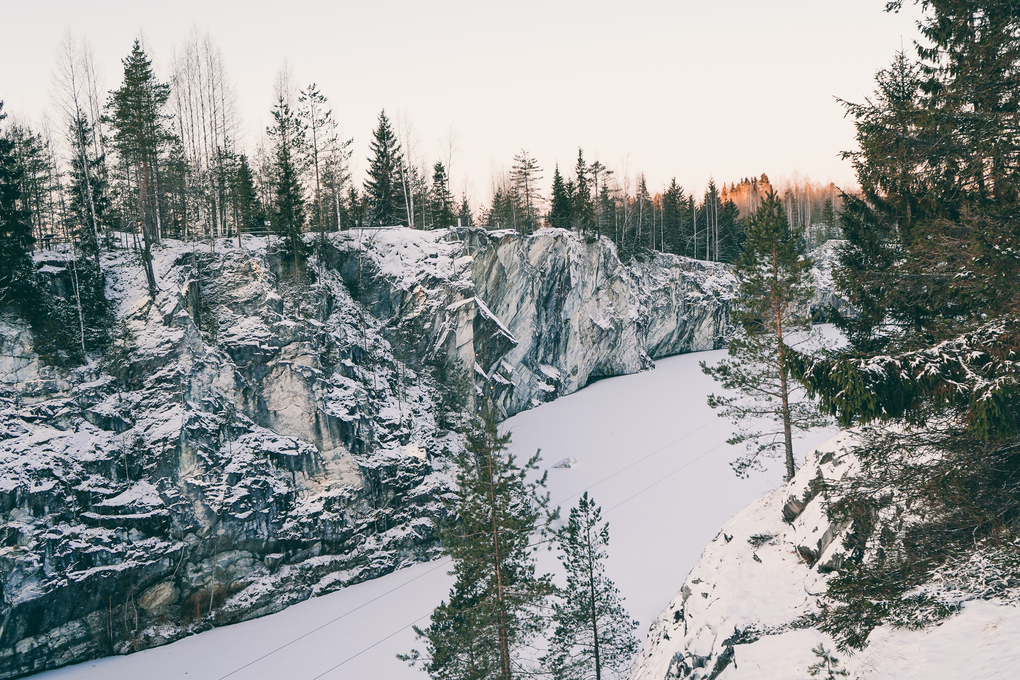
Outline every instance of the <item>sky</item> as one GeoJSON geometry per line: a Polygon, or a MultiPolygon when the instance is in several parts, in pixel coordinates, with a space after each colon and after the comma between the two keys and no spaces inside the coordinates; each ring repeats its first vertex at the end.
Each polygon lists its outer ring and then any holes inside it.
{"type": "Polygon", "coordinates": [[[674,177],[686,190],[701,193],[711,176],[718,184],[767,173],[773,181],[799,177],[851,187],[854,173],[839,152],[855,148],[853,125],[835,98],[859,102],[872,91],[875,71],[886,67],[901,46],[911,53],[919,10],[911,4],[898,14],[884,13],[885,0],[718,0],[711,2],[634,0],[630,2],[534,0],[506,2],[396,0],[251,2],[192,0],[159,3],[118,0],[35,0],[10,3],[5,9],[5,37],[0,43],[0,96],[7,112],[36,128],[48,114],[59,131],[51,99],[58,46],[68,33],[90,43],[106,91],[120,86],[123,59],[140,36],[160,78],[169,80],[171,60],[192,32],[210,36],[222,53],[242,121],[242,147],[254,148],[270,121],[277,73],[288,67],[298,88],[314,82],[327,97],[344,136],[354,138],[353,172],[359,183],[368,164],[370,138],[381,110],[411,128],[415,154],[425,166],[451,157],[452,188],[477,202],[490,199],[493,176],[508,170],[522,148],[539,161],[547,194],[555,165],[571,172],[582,147],[587,161],[599,160],[630,183],[642,172],[654,194],[674,177]]]}

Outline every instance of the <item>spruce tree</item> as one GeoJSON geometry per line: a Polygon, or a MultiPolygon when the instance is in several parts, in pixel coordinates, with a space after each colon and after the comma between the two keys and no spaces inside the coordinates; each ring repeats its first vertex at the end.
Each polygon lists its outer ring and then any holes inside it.
{"type": "Polygon", "coordinates": [[[639,643],[633,633],[638,624],[624,610],[620,593],[605,573],[604,567],[609,539],[608,523],[602,523],[601,512],[585,491],[575,508],[571,509],[567,523],[556,532],[557,545],[561,553],[560,558],[567,575],[567,585],[558,594],[558,600],[554,605],[554,633],[549,642],[549,652],[541,659],[556,680],[600,680],[604,677],[622,677],[639,643]]]}
{"type": "MultiPolygon", "coordinates": [[[[0,309],[23,300],[33,271],[30,253],[35,240],[32,234],[30,214],[20,206],[22,170],[14,154],[14,144],[6,133],[0,131],[0,309]]],[[[0,123],[7,117],[0,102],[0,123]]]]}
{"type": "Polygon", "coordinates": [[[369,144],[372,156],[369,160],[368,176],[363,187],[373,224],[386,226],[404,223],[406,219],[406,212],[400,173],[403,162],[400,146],[384,110],[380,113],[378,125],[369,144]]]}
{"type": "Polygon", "coordinates": [[[251,232],[260,232],[265,226],[266,214],[258,196],[253,173],[246,155],[242,153],[238,158],[231,181],[232,187],[231,195],[232,197],[235,227],[237,231],[238,247],[241,247],[241,233],[246,231],[251,232]]]}
{"type": "Polygon", "coordinates": [[[462,194],[461,204],[457,216],[460,225],[465,227],[474,226],[474,219],[469,202],[465,194],[462,194]]]}
{"type": "Polygon", "coordinates": [[[157,286],[152,264],[151,245],[161,239],[163,226],[161,205],[165,188],[161,186],[161,164],[164,152],[173,138],[167,127],[168,116],[163,112],[170,95],[170,86],[156,79],[151,62],[136,38],[129,56],[122,60],[124,71],[121,87],[111,93],[107,106],[108,120],[113,130],[113,146],[123,163],[132,169],[127,178],[127,186],[133,186],[135,199],[127,201],[127,213],[140,225],[143,238],[143,250],[142,255],[150,296],[155,297],[157,286]]]}
{"type": "Polygon", "coordinates": [[[589,168],[583,157],[583,150],[579,148],[577,162],[575,168],[574,190],[572,194],[573,202],[571,214],[572,227],[579,232],[584,233],[593,228],[595,213],[591,184],[589,180],[589,168]]]}
{"type": "Polygon", "coordinates": [[[433,169],[433,176],[430,191],[430,197],[432,224],[434,228],[448,227],[455,224],[456,218],[454,200],[449,188],[449,182],[445,168],[442,162],[436,162],[433,169]]]}
{"type": "Polygon", "coordinates": [[[536,482],[527,481],[531,471],[536,469],[539,458],[537,453],[520,468],[507,449],[511,436],[498,434],[494,412],[487,406],[468,434],[466,450],[456,458],[456,488],[450,510],[456,520],[443,531],[443,552],[452,559],[455,582],[448,599],[436,608],[426,629],[414,628],[419,638],[425,642],[426,650],[399,657],[413,664],[420,662],[432,678],[447,680],[512,679],[523,664],[522,652],[544,625],[539,613],[554,590],[549,576],[536,576],[531,537],[552,519],[547,512],[548,495],[543,492],[545,477],[536,482]]]}
{"type": "Polygon", "coordinates": [[[736,397],[709,395],[709,406],[722,410],[720,416],[731,419],[739,430],[727,441],[731,444],[746,444],[748,453],[732,463],[734,469],[741,477],[750,469],[759,469],[762,456],[781,452],[785,461],[787,479],[791,479],[796,471],[792,440],[793,429],[807,430],[826,421],[814,405],[802,397],[803,389],[790,375],[795,356],[790,344],[792,332],[809,332],[811,324],[808,304],[811,295],[810,274],[811,261],[805,256],[804,242],[790,227],[780,200],[774,192],[769,192],[749,221],[742,252],[733,270],[739,281],[739,301],[732,313],[741,329],[728,345],[728,357],[712,368],[701,362],[702,369],[726,389],[738,392],[736,397]],[[766,431],[758,430],[764,420],[772,420],[779,428],[766,431]]]}
{"type": "Polygon", "coordinates": [[[71,122],[68,138],[74,152],[70,162],[70,182],[68,187],[66,219],[71,233],[75,236],[83,252],[95,258],[97,269],[99,265],[99,235],[102,229],[109,225],[109,213],[111,209],[111,202],[105,154],[96,155],[91,142],[93,127],[83,113],[79,112],[71,122]]]}
{"type": "Polygon", "coordinates": [[[573,205],[570,193],[556,164],[554,171],[552,189],[552,198],[548,220],[551,227],[557,228],[568,229],[572,226],[573,205]]]}
{"type": "Polygon", "coordinates": [[[285,239],[286,247],[293,255],[296,267],[304,248],[302,237],[305,218],[303,193],[300,181],[300,164],[306,141],[305,127],[292,110],[281,93],[272,113],[275,125],[266,129],[274,144],[274,173],[275,177],[274,208],[271,220],[274,230],[285,239]]]}

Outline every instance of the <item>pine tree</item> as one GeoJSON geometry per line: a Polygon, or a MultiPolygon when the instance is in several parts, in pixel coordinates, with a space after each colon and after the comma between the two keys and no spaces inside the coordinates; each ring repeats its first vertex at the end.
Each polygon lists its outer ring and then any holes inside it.
{"type": "Polygon", "coordinates": [[[561,553],[560,558],[567,575],[567,583],[554,606],[554,633],[549,642],[549,653],[542,659],[556,680],[600,680],[604,677],[622,677],[638,644],[633,632],[638,625],[624,610],[619,592],[604,572],[609,536],[607,523],[602,523],[601,512],[585,491],[575,508],[571,509],[567,523],[556,533],[557,545],[561,553]]]}
{"type": "Polygon", "coordinates": [[[322,179],[320,169],[323,164],[328,149],[333,141],[329,136],[334,127],[331,110],[327,108],[328,100],[318,89],[317,84],[313,83],[300,92],[299,101],[300,105],[298,116],[305,131],[310,134],[307,148],[311,156],[311,166],[314,173],[314,204],[315,222],[320,233],[320,238],[324,238],[324,211],[322,201],[322,179]]]}
{"type": "MultiPolygon", "coordinates": [[[[32,235],[30,214],[20,206],[22,170],[14,154],[14,145],[6,133],[0,133],[0,309],[23,300],[33,271],[30,252],[35,241],[32,235]]],[[[0,123],[8,116],[3,111],[3,102],[0,100],[0,123]]]]}
{"type": "Polygon", "coordinates": [[[530,471],[536,468],[539,458],[537,453],[520,468],[507,448],[511,436],[498,434],[494,411],[486,407],[467,438],[466,451],[457,457],[456,489],[451,509],[457,521],[443,532],[443,551],[452,559],[455,582],[448,600],[437,607],[427,628],[414,630],[426,646],[425,654],[415,651],[401,658],[414,664],[420,662],[432,678],[447,680],[512,679],[523,661],[521,653],[544,625],[538,612],[554,589],[548,575],[536,577],[531,536],[552,519],[547,513],[548,495],[543,493],[545,477],[536,482],[528,482],[530,471]]]}
{"type": "Polygon", "coordinates": [[[739,305],[732,313],[741,330],[728,344],[728,357],[712,368],[701,362],[702,369],[728,390],[736,390],[738,397],[709,395],[710,407],[722,409],[720,416],[731,419],[739,429],[728,442],[732,444],[746,443],[748,453],[731,464],[739,475],[760,467],[762,457],[778,451],[784,455],[787,479],[791,479],[796,470],[792,440],[793,429],[805,430],[825,422],[815,406],[801,397],[803,390],[790,376],[795,352],[789,345],[792,332],[810,332],[809,300],[811,295],[810,274],[811,261],[806,257],[803,240],[791,229],[780,200],[774,192],[770,192],[749,221],[742,253],[733,270],[739,281],[739,305]],[[767,432],[757,431],[762,419],[773,420],[780,428],[767,432]]]}
{"type": "Polygon", "coordinates": [[[378,124],[370,144],[372,155],[369,161],[368,177],[365,182],[364,189],[373,224],[387,226],[406,222],[405,204],[401,186],[400,173],[403,162],[400,146],[384,110],[380,114],[378,124]]]}
{"type": "Polygon", "coordinates": [[[527,151],[523,150],[513,158],[515,162],[511,170],[511,176],[518,195],[520,196],[524,213],[521,223],[521,232],[526,234],[531,233],[538,227],[538,209],[541,198],[538,192],[538,183],[541,179],[541,169],[534,158],[530,157],[527,151]]]}
{"type": "Polygon", "coordinates": [[[841,677],[847,677],[850,673],[845,669],[839,668],[840,662],[838,658],[824,647],[823,643],[819,643],[812,651],[819,660],[808,668],[809,675],[813,678],[820,678],[823,680],[835,680],[841,677]]]}

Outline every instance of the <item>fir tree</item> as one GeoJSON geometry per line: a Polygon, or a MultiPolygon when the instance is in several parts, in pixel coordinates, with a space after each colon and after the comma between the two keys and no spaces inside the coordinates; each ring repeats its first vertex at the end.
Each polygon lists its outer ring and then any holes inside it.
{"type": "Polygon", "coordinates": [[[499,434],[493,411],[487,407],[468,436],[466,451],[457,457],[456,489],[451,509],[457,522],[447,527],[443,535],[443,552],[452,559],[455,582],[448,601],[441,603],[431,615],[430,626],[414,630],[426,646],[425,654],[415,651],[401,658],[414,664],[420,662],[432,678],[447,680],[512,679],[523,661],[521,653],[544,625],[538,612],[554,589],[548,576],[536,577],[531,535],[551,519],[547,512],[548,495],[541,493],[546,477],[531,483],[527,478],[540,459],[537,453],[520,468],[507,448],[511,436],[499,434]]]}
{"type": "Polygon", "coordinates": [[[265,210],[259,199],[255,184],[254,176],[246,155],[241,153],[234,169],[232,180],[232,189],[231,194],[233,201],[234,221],[237,232],[238,246],[241,247],[241,232],[259,232],[264,229],[266,217],[265,210]]]}
{"type": "Polygon", "coordinates": [[[782,451],[786,467],[786,478],[791,480],[796,470],[792,441],[792,429],[805,430],[825,422],[814,405],[800,397],[804,390],[790,376],[795,353],[789,345],[792,331],[810,331],[809,307],[811,261],[805,257],[803,240],[791,229],[779,198],[770,191],[750,220],[742,253],[733,270],[739,281],[740,302],[733,314],[741,330],[728,344],[728,357],[712,368],[701,362],[702,370],[722,384],[724,389],[737,391],[738,397],[709,395],[710,407],[722,409],[720,416],[731,419],[739,430],[728,442],[732,444],[746,443],[748,452],[732,464],[739,476],[759,467],[762,456],[782,451]],[[766,432],[758,431],[762,419],[773,420],[779,429],[766,432]]]}
{"type": "Polygon", "coordinates": [[[689,220],[687,206],[687,199],[682,188],[677,184],[674,177],[663,195],[663,212],[662,227],[665,233],[663,239],[669,252],[677,254],[685,254],[686,236],[690,229],[684,229],[688,226],[689,220]]]}
{"type": "Polygon", "coordinates": [[[378,125],[369,144],[373,156],[369,159],[368,177],[363,185],[373,224],[386,226],[403,223],[402,212],[406,218],[405,204],[400,175],[403,162],[400,146],[384,110],[380,113],[378,125]]]}
{"type": "Polygon", "coordinates": [[[836,317],[850,344],[827,357],[808,357],[793,366],[819,399],[821,407],[845,426],[869,423],[855,452],[862,468],[833,518],[853,525],[853,551],[827,590],[831,601],[821,625],[842,649],[864,647],[871,630],[890,616],[911,621],[918,606],[908,594],[946,561],[962,559],[983,544],[1010,545],[1020,534],[1020,504],[1016,492],[1020,467],[1020,361],[1020,289],[1016,254],[1020,249],[1016,220],[1020,203],[1020,170],[1015,161],[1020,153],[1020,44],[1020,15],[1011,4],[995,0],[919,2],[926,14],[919,24],[927,43],[918,47],[919,61],[898,52],[889,68],[877,72],[875,94],[862,104],[844,103],[857,128],[858,152],[844,154],[853,160],[863,195],[844,196],[840,223],[846,243],[834,274],[837,290],[853,304],[857,318],[836,317]],[[878,509],[891,490],[912,516],[884,522],[878,509]],[[880,559],[862,559],[877,547],[880,559]]]}
{"type": "Polygon", "coordinates": [[[622,599],[613,582],[605,576],[604,567],[609,539],[608,523],[602,523],[600,510],[585,492],[575,508],[571,509],[568,521],[556,534],[561,561],[567,574],[567,585],[559,594],[559,601],[554,604],[554,633],[549,642],[549,653],[542,659],[556,680],[600,680],[604,677],[622,677],[630,659],[637,650],[637,640],[633,632],[638,624],[628,616],[622,605],[622,599]]]}

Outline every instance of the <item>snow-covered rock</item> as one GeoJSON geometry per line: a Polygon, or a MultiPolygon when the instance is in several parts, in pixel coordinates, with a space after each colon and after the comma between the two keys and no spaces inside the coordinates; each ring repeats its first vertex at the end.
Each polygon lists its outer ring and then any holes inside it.
{"type": "MultiPolygon", "coordinates": [[[[663,255],[623,266],[608,241],[589,242],[565,231],[543,230],[529,237],[471,229],[420,232],[400,229],[335,233],[298,272],[265,238],[187,244],[168,240],[153,250],[159,293],[150,301],[137,253],[126,249],[104,254],[108,296],[116,310],[115,340],[108,354],[72,371],[44,365],[27,325],[7,313],[0,321],[0,678],[105,655],[158,645],[195,631],[276,611],[302,599],[380,575],[436,554],[433,520],[445,513],[441,500],[450,483],[446,460],[463,442],[452,430],[473,398],[489,395],[507,415],[578,389],[594,379],[649,368],[655,357],[721,346],[728,331],[727,305],[736,284],[726,267],[663,255]]],[[[66,268],[54,266],[47,276],[66,276],[66,268]]]]}
{"type": "Polygon", "coordinates": [[[728,266],[659,253],[642,262],[622,265],[612,243],[605,239],[589,241],[565,230],[543,229],[526,238],[508,230],[455,229],[426,232],[401,229],[344,232],[331,241],[336,250],[325,257],[365,305],[384,322],[395,343],[421,362],[443,357],[478,375],[486,393],[495,398],[507,416],[575,390],[596,379],[648,369],[656,357],[723,347],[729,332],[728,303],[735,294],[736,282],[728,266]]]}
{"type": "MultiPolygon", "coordinates": [[[[857,435],[845,431],[816,450],[790,482],[762,496],[726,522],[706,548],[676,597],[652,625],[645,647],[631,670],[631,680],[740,680],[744,679],[799,680],[809,677],[809,667],[820,660],[813,651],[821,643],[828,652],[836,652],[836,643],[816,627],[826,603],[826,581],[842,563],[844,549],[841,541],[850,527],[831,524],[826,509],[835,500],[832,484],[851,479],[860,466],[852,450],[857,435]]],[[[1005,578],[1001,568],[979,552],[967,562],[947,569],[919,588],[961,610],[938,626],[916,629],[882,625],[873,630],[863,651],[836,655],[849,678],[929,678],[937,680],[971,677],[1007,677],[1020,661],[1016,638],[1020,631],[1020,595],[1013,577],[1005,578]]]]}

